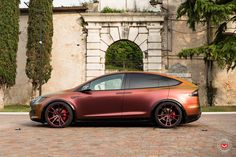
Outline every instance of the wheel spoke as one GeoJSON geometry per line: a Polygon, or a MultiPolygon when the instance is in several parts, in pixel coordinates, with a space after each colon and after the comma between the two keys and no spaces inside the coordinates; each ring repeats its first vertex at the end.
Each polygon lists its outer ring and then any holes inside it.
{"type": "Polygon", "coordinates": [[[163,119],[167,118],[167,116],[164,116],[158,120],[165,120],[163,119]]]}
{"type": "Polygon", "coordinates": [[[65,122],[61,116],[60,118],[60,122],[61,121],[63,125],[65,122]]]}
{"type": "Polygon", "coordinates": [[[58,118],[57,116],[53,119],[52,123],[54,124],[55,121],[59,119],[58,118]]]}
{"type": "Polygon", "coordinates": [[[168,118],[166,118],[165,125],[168,126],[168,118]]]}
{"type": "Polygon", "coordinates": [[[55,110],[52,106],[49,110],[50,112],[55,112],[55,110]],[[51,109],[52,111],[50,111],[51,109]]]}
{"type": "Polygon", "coordinates": [[[48,119],[50,120],[55,119],[57,116],[58,115],[53,115],[53,116],[48,119]]]}
{"type": "Polygon", "coordinates": [[[61,120],[60,122],[61,117],[58,118],[59,126],[61,126],[61,120]]]}

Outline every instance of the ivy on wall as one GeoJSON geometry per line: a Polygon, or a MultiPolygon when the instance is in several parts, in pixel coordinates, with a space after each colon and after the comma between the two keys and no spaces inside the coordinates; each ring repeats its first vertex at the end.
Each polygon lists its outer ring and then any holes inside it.
{"type": "Polygon", "coordinates": [[[7,87],[12,86],[15,84],[16,72],[16,57],[18,45],[19,35],[19,0],[1,0],[0,3],[0,85],[3,86],[7,87]]]}
{"type": "Polygon", "coordinates": [[[52,67],[50,64],[51,58],[52,43],[53,29],[53,20],[52,13],[53,15],[52,6],[52,0],[30,0],[29,7],[28,31],[27,53],[27,58],[26,73],[28,77],[32,81],[33,89],[35,90],[50,79],[51,75],[52,67]]]}

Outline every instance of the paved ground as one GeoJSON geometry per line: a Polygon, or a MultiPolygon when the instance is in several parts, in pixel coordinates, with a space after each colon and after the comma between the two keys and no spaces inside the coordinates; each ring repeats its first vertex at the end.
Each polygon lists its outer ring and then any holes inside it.
{"type": "Polygon", "coordinates": [[[31,122],[27,115],[0,115],[1,124],[0,125],[0,157],[6,157],[10,156],[17,157],[28,157],[45,156],[52,157],[56,156],[65,157],[71,157],[75,156],[82,157],[94,157],[98,156],[111,157],[117,157],[121,156],[128,157],[144,157],[148,156],[153,157],[157,156],[164,157],[170,156],[181,157],[193,157],[198,156],[205,157],[210,156],[214,157],[221,156],[236,156],[236,114],[231,115],[203,115],[199,121],[189,124],[183,125],[174,129],[165,129],[155,128],[149,124],[133,124],[129,123],[115,124],[79,124],[63,129],[57,129],[49,128],[39,123],[31,122]],[[220,150],[217,146],[217,143],[224,139],[231,143],[231,149],[226,152],[220,150]]]}

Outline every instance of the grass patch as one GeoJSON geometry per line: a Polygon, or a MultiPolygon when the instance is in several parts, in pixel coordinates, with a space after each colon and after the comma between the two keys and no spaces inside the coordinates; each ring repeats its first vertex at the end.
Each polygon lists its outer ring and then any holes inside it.
{"type": "Polygon", "coordinates": [[[207,107],[203,106],[202,108],[201,106],[202,112],[235,112],[236,110],[236,106],[217,106],[207,107]]]}
{"type": "Polygon", "coordinates": [[[4,108],[0,110],[0,112],[29,112],[30,110],[30,106],[28,105],[10,105],[8,106],[4,106],[4,108]]]}

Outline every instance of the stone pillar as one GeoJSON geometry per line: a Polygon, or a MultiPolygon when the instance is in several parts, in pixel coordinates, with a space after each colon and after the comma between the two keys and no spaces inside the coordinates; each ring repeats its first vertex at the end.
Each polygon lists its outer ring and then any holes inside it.
{"type": "Polygon", "coordinates": [[[88,35],[87,38],[87,45],[86,62],[86,80],[89,80],[97,76],[104,74],[105,65],[101,62],[102,61],[101,54],[102,53],[101,50],[100,31],[101,27],[99,26],[87,26],[88,35]]]}
{"type": "Polygon", "coordinates": [[[150,26],[146,27],[148,28],[148,56],[147,71],[160,71],[162,68],[162,59],[161,42],[161,36],[160,31],[162,27],[161,25],[156,23],[155,25],[150,26]]]}

